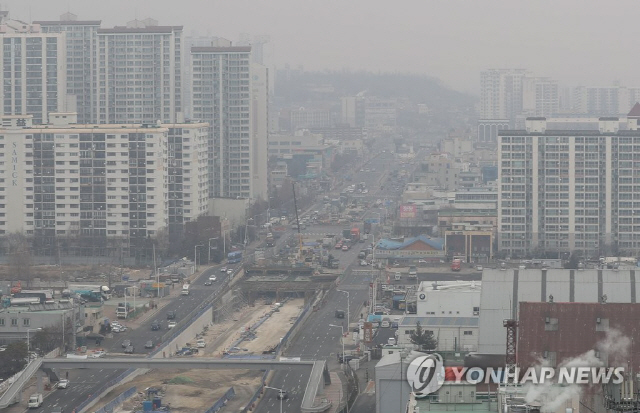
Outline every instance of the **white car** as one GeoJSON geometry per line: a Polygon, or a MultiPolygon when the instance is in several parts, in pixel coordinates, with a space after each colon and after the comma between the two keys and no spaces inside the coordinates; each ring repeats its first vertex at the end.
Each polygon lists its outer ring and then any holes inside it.
{"type": "Polygon", "coordinates": [[[106,352],[102,350],[94,352],[91,356],[91,358],[102,358],[106,356],[106,352]]]}
{"type": "Polygon", "coordinates": [[[63,379],[58,382],[56,387],[60,389],[65,389],[67,388],[69,384],[69,380],[63,379]]]}
{"type": "Polygon", "coordinates": [[[233,273],[233,269],[229,268],[231,269],[227,269],[226,273],[230,275],[231,274],[233,273]]]}
{"type": "Polygon", "coordinates": [[[222,267],[220,270],[220,272],[225,273],[227,272],[227,267],[222,267]]]}
{"type": "Polygon", "coordinates": [[[175,327],[176,326],[176,322],[174,321],[170,321],[168,324],[168,329],[171,329],[175,327]]]}
{"type": "Polygon", "coordinates": [[[198,340],[197,343],[197,348],[205,348],[206,346],[206,342],[203,340],[198,340]]]}
{"type": "Polygon", "coordinates": [[[209,281],[214,282],[218,279],[217,278],[215,275],[211,275],[210,277],[209,275],[209,281]]]}
{"type": "Polygon", "coordinates": [[[112,324],[111,331],[113,333],[120,333],[122,331],[120,327],[121,326],[113,326],[112,324]]]}

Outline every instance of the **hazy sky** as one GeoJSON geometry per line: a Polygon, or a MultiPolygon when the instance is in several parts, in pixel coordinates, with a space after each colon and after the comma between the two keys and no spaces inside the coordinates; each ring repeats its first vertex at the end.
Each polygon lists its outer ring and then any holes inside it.
{"type": "Polygon", "coordinates": [[[293,67],[302,65],[307,69],[366,69],[376,71],[408,71],[433,75],[457,90],[477,93],[480,69],[499,67],[525,67],[537,75],[556,78],[566,85],[609,85],[616,80],[626,85],[640,86],[637,64],[640,59],[634,46],[640,30],[637,20],[637,1],[552,0],[518,1],[508,0],[173,0],[0,0],[3,8],[9,10],[12,17],[28,21],[54,19],[67,10],[77,14],[79,19],[103,19],[103,27],[123,24],[132,19],[151,17],[166,25],[184,25],[187,36],[193,31],[237,40],[240,33],[269,34],[272,41],[272,61],[278,68],[288,63],[293,67]]]}

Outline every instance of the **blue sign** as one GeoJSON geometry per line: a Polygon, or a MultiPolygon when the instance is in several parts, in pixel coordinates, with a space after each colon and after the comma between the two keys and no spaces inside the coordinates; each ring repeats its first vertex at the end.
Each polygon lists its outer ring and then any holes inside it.
{"type": "Polygon", "coordinates": [[[364,220],[365,223],[379,223],[379,220],[374,218],[369,218],[364,220]]]}

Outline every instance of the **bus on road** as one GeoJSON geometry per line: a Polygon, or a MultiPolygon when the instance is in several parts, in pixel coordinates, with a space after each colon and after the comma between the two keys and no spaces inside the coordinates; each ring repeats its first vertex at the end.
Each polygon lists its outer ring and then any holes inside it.
{"type": "Polygon", "coordinates": [[[233,251],[235,252],[231,252],[228,254],[227,263],[230,264],[238,263],[242,261],[242,251],[233,251]]]}

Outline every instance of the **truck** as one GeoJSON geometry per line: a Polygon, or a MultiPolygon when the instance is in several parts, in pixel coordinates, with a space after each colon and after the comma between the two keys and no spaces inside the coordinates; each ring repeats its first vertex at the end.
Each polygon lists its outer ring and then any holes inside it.
{"type": "Polygon", "coordinates": [[[40,393],[34,393],[29,397],[28,404],[28,408],[30,409],[34,408],[38,408],[42,405],[43,401],[43,395],[40,393]]]}
{"type": "Polygon", "coordinates": [[[353,243],[360,241],[360,229],[356,227],[353,227],[350,232],[350,238],[353,243]]]}
{"type": "Polygon", "coordinates": [[[408,278],[411,279],[416,279],[417,277],[417,267],[415,266],[410,266],[408,274],[408,278]]]}
{"type": "Polygon", "coordinates": [[[459,259],[454,259],[452,262],[451,266],[451,270],[456,272],[461,270],[461,260],[459,259]]]}
{"type": "Polygon", "coordinates": [[[267,247],[271,247],[275,246],[275,239],[272,233],[268,233],[266,239],[266,245],[267,247]]]}
{"type": "Polygon", "coordinates": [[[88,291],[95,292],[105,300],[111,299],[112,295],[111,289],[105,285],[91,284],[93,285],[70,284],[69,288],[74,294],[79,294],[79,291],[88,291]]]}
{"type": "Polygon", "coordinates": [[[127,319],[130,314],[134,311],[134,308],[129,304],[131,303],[118,303],[118,306],[116,310],[116,315],[118,319],[127,319]]]}
{"type": "Polygon", "coordinates": [[[349,228],[344,228],[342,232],[342,237],[347,240],[350,240],[351,238],[351,229],[349,228]]]}
{"type": "Polygon", "coordinates": [[[363,229],[365,234],[369,234],[371,231],[372,227],[372,223],[369,221],[365,221],[364,223],[364,227],[363,229]]]}
{"type": "Polygon", "coordinates": [[[330,249],[334,247],[337,241],[337,237],[334,235],[325,235],[325,236],[323,239],[323,246],[328,249],[330,249]]]}
{"type": "Polygon", "coordinates": [[[182,288],[181,295],[189,295],[190,293],[190,285],[188,284],[184,284],[182,288]]]}

